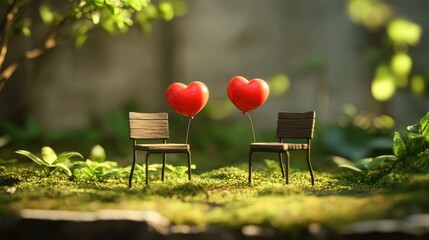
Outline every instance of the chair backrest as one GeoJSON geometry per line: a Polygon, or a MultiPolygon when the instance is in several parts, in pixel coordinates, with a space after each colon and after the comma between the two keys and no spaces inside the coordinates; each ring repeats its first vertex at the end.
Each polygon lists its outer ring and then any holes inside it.
{"type": "Polygon", "coordinates": [[[144,139],[149,140],[164,139],[168,139],[169,137],[168,117],[168,113],[147,113],[133,112],[129,112],[129,121],[130,139],[144,139]]]}
{"type": "Polygon", "coordinates": [[[312,139],[313,137],[315,122],[315,118],[316,114],[313,110],[309,112],[305,112],[301,113],[295,112],[278,112],[277,133],[277,138],[281,139],[285,138],[298,139],[312,139]]]}

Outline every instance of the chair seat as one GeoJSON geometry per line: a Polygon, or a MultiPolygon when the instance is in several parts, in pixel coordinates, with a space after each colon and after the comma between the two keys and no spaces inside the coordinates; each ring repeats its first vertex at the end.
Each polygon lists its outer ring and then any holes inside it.
{"type": "Polygon", "coordinates": [[[302,143],[286,143],[266,142],[256,142],[250,144],[250,151],[254,151],[253,152],[257,151],[278,152],[280,152],[292,150],[303,150],[308,149],[308,144],[302,143]]]}
{"type": "Polygon", "coordinates": [[[190,148],[189,144],[182,144],[168,143],[164,143],[166,144],[160,143],[162,144],[137,144],[135,145],[136,149],[144,151],[157,152],[170,152],[174,153],[181,152],[188,152],[190,148]]]}

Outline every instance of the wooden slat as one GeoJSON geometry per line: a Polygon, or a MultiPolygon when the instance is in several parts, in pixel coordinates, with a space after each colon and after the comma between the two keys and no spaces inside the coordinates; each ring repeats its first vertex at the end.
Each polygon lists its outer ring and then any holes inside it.
{"type": "Polygon", "coordinates": [[[315,123],[315,112],[296,113],[286,112],[279,112],[279,118],[277,124],[277,138],[313,138],[314,129],[315,123]]]}
{"type": "Polygon", "coordinates": [[[169,137],[168,132],[167,132],[163,129],[153,129],[133,128],[135,129],[130,129],[130,138],[133,139],[168,139],[169,137]]]}
{"type": "Polygon", "coordinates": [[[143,113],[129,112],[129,119],[130,139],[169,139],[168,118],[168,113],[143,113]]]}
{"type": "Polygon", "coordinates": [[[129,112],[129,119],[132,120],[130,119],[136,120],[134,119],[146,120],[155,119],[164,120],[168,120],[168,113],[163,112],[159,113],[149,113],[133,112],[129,112]]]}
{"type": "Polygon", "coordinates": [[[313,127],[314,125],[314,119],[279,119],[277,123],[278,125],[278,127],[285,128],[306,128],[313,127]]]}
{"type": "Polygon", "coordinates": [[[292,130],[288,131],[278,131],[277,133],[277,137],[280,138],[304,139],[309,138],[313,138],[313,130],[304,130],[306,131],[300,130],[292,130]]]}
{"type": "Polygon", "coordinates": [[[189,144],[172,144],[166,143],[168,144],[137,144],[136,147],[137,149],[145,151],[158,152],[172,152],[170,153],[177,152],[185,152],[189,151],[190,147],[189,144]]]}
{"type": "Polygon", "coordinates": [[[280,152],[292,150],[303,150],[308,149],[309,145],[305,143],[271,143],[258,142],[254,143],[250,143],[250,150],[254,152],[280,152]]]}
{"type": "Polygon", "coordinates": [[[147,119],[146,120],[139,119],[137,120],[129,120],[129,124],[130,128],[143,128],[141,127],[148,128],[152,128],[150,127],[159,128],[168,128],[168,120],[147,119]]]}
{"type": "Polygon", "coordinates": [[[278,118],[281,119],[285,118],[300,119],[310,118],[314,118],[316,117],[316,113],[314,111],[311,111],[307,112],[279,112],[278,114],[278,118]]]}

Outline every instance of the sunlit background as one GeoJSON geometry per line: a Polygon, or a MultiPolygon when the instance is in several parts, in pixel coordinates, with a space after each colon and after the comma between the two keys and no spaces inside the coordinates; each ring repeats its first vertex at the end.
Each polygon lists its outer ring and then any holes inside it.
{"type": "MultiPolygon", "coordinates": [[[[276,117],[278,111],[317,111],[316,135],[313,141],[313,160],[316,171],[332,164],[330,155],[338,155],[353,160],[391,151],[391,140],[394,131],[404,132],[405,126],[417,122],[429,109],[429,75],[427,34],[429,2],[424,0],[396,1],[374,0],[325,1],[245,0],[165,0],[144,9],[133,21],[121,15],[125,20],[102,21],[104,16],[102,11],[91,16],[92,21],[81,21],[65,30],[58,46],[33,59],[22,61],[0,92],[0,159],[19,158],[13,152],[18,149],[38,150],[46,144],[56,149],[78,151],[86,156],[94,145],[99,144],[105,148],[109,159],[129,165],[132,152],[132,144],[128,137],[128,111],[155,112],[169,112],[171,141],[184,143],[187,118],[174,112],[166,103],[165,92],[170,83],[201,81],[208,86],[210,93],[208,104],[195,118],[191,126],[189,139],[197,172],[247,161],[248,144],[253,140],[250,122],[228,99],[226,89],[229,80],[236,75],[265,79],[270,87],[270,96],[262,106],[250,113],[254,123],[257,141],[275,140],[276,117]],[[102,29],[95,29],[93,25],[101,25],[102,29]]],[[[22,34],[12,39],[5,63],[12,62],[22,54],[22,49],[31,49],[40,44],[62,10],[54,0],[49,4],[38,4],[25,13],[33,18],[24,19],[18,30],[22,34]]],[[[172,156],[173,161],[181,156],[172,156]]]]}

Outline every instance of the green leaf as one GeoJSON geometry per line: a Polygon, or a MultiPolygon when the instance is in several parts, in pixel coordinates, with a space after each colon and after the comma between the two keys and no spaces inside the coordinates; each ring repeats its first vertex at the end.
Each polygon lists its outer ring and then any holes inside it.
{"type": "Polygon", "coordinates": [[[48,146],[44,146],[41,150],[42,157],[43,161],[44,161],[50,165],[52,165],[55,161],[58,158],[56,153],[55,152],[52,148],[48,146]]]}
{"type": "Polygon", "coordinates": [[[337,156],[333,156],[332,159],[339,167],[345,168],[359,172],[362,172],[362,170],[357,167],[356,166],[354,163],[344,158],[337,156]]]}
{"type": "Polygon", "coordinates": [[[106,161],[104,162],[98,163],[99,167],[105,168],[108,169],[113,168],[117,166],[117,162],[110,161],[106,161]]]}
{"type": "Polygon", "coordinates": [[[265,164],[268,168],[269,169],[273,171],[276,171],[280,169],[279,162],[275,160],[269,159],[264,159],[264,162],[265,164]]]}
{"type": "Polygon", "coordinates": [[[420,129],[419,131],[420,127],[420,124],[415,124],[407,126],[407,130],[411,133],[421,134],[420,133],[420,129]]]}
{"type": "Polygon", "coordinates": [[[69,176],[72,176],[72,172],[71,171],[65,164],[61,163],[57,163],[57,164],[52,165],[61,170],[69,176]]]}
{"type": "Polygon", "coordinates": [[[55,163],[65,163],[63,162],[73,157],[78,157],[82,159],[83,159],[83,157],[80,153],[76,152],[63,152],[63,154],[62,152],[54,162],[55,163]]]}
{"type": "Polygon", "coordinates": [[[407,154],[406,147],[399,133],[397,132],[394,133],[393,142],[393,151],[394,155],[401,159],[405,158],[407,154]]]}
{"type": "Polygon", "coordinates": [[[156,166],[150,165],[148,167],[149,172],[150,171],[157,171],[158,170],[156,166]]]}
{"type": "Polygon", "coordinates": [[[159,4],[159,9],[164,20],[168,21],[174,18],[174,9],[171,3],[167,2],[163,2],[159,4]]]}
{"type": "Polygon", "coordinates": [[[362,170],[352,165],[337,165],[342,168],[346,168],[357,172],[362,172],[362,170]]]}
{"type": "Polygon", "coordinates": [[[48,25],[51,24],[53,24],[55,20],[55,15],[54,13],[49,6],[45,5],[41,5],[43,6],[40,6],[39,11],[40,16],[43,22],[48,25]]]}
{"type": "Polygon", "coordinates": [[[92,0],[92,1],[96,6],[100,7],[104,6],[105,0],[92,0]]]}
{"type": "Polygon", "coordinates": [[[380,155],[382,156],[378,156],[372,159],[372,161],[368,164],[367,168],[370,169],[376,169],[383,165],[386,161],[395,161],[399,159],[396,156],[392,155],[380,155]]]}
{"type": "Polygon", "coordinates": [[[390,39],[396,44],[400,44],[417,45],[419,42],[421,37],[422,31],[422,27],[418,24],[411,21],[407,19],[399,18],[393,20],[388,24],[387,28],[387,32],[390,39]]]}
{"type": "Polygon", "coordinates": [[[409,155],[416,156],[422,152],[423,152],[424,146],[424,140],[425,142],[424,136],[420,134],[410,133],[408,136],[408,141],[407,139],[406,146],[407,152],[409,155]]]}
{"type": "Polygon", "coordinates": [[[146,17],[147,20],[154,20],[158,18],[159,16],[159,12],[156,6],[152,4],[150,4],[146,6],[146,7],[143,12],[146,17]]]}
{"type": "MultiPolygon", "coordinates": [[[[404,53],[397,53],[392,57],[391,64],[390,66],[392,70],[396,75],[404,77],[408,76],[408,75],[412,68],[413,63],[411,58],[408,54],[404,53]]],[[[405,87],[406,85],[404,86],[402,85],[398,87],[405,87]]]]}
{"type": "MultiPolygon", "coordinates": [[[[138,164],[135,165],[135,170],[136,172],[141,171],[145,171],[145,170],[144,166],[142,166],[138,164]]],[[[131,167],[130,165],[129,168],[130,166],[129,170],[127,167],[127,172],[131,172],[131,167]]]]}
{"type": "Polygon", "coordinates": [[[427,143],[428,141],[429,143],[429,112],[423,117],[422,117],[419,123],[420,127],[419,128],[420,132],[424,137],[427,143]]]}
{"type": "Polygon", "coordinates": [[[86,163],[87,168],[93,172],[95,172],[95,171],[98,167],[98,163],[96,162],[94,162],[89,159],[88,159],[85,161],[86,163]]]}
{"type": "Polygon", "coordinates": [[[14,25],[17,32],[20,32],[23,36],[28,37],[31,35],[31,31],[32,19],[28,17],[22,19],[18,19],[14,25]]]}
{"type": "Polygon", "coordinates": [[[85,167],[86,166],[86,162],[82,161],[78,161],[74,162],[70,165],[73,167],[85,167]]]}
{"type": "Polygon", "coordinates": [[[376,74],[372,82],[371,87],[371,91],[374,98],[378,101],[386,101],[388,100],[395,94],[396,90],[395,78],[391,72],[390,68],[384,65],[382,65],[377,68],[376,74]]]}
{"type": "Polygon", "coordinates": [[[182,176],[188,171],[188,167],[184,166],[178,166],[177,168],[176,166],[176,171],[173,173],[177,174],[175,175],[180,177],[182,176]]]}
{"type": "Polygon", "coordinates": [[[368,165],[373,161],[373,158],[363,158],[361,159],[360,159],[356,161],[355,160],[355,165],[358,167],[362,167],[368,169],[368,165]]]}
{"type": "Polygon", "coordinates": [[[114,177],[119,175],[120,171],[119,169],[111,169],[104,171],[102,175],[101,174],[101,179],[105,179],[114,177]]]}
{"type": "Polygon", "coordinates": [[[19,150],[15,151],[15,153],[25,156],[29,158],[39,165],[42,166],[49,166],[48,164],[38,157],[32,153],[25,150],[19,150]]]}
{"type": "Polygon", "coordinates": [[[88,168],[80,168],[82,169],[77,169],[79,170],[78,172],[78,176],[81,178],[85,178],[87,177],[91,179],[95,178],[95,176],[94,172],[93,172],[88,168]]]}
{"type": "Polygon", "coordinates": [[[95,27],[93,22],[91,21],[81,20],[75,22],[72,27],[71,33],[75,38],[75,43],[76,47],[82,47],[86,41],[87,40],[89,31],[95,27]]]}
{"type": "Polygon", "coordinates": [[[44,24],[49,25],[55,24],[62,20],[63,18],[62,14],[60,12],[56,11],[54,11],[54,9],[47,5],[41,5],[39,9],[39,14],[44,24]]]}
{"type": "Polygon", "coordinates": [[[124,0],[124,2],[125,2],[132,8],[137,11],[141,11],[144,3],[146,1],[138,0],[124,0]]]}

